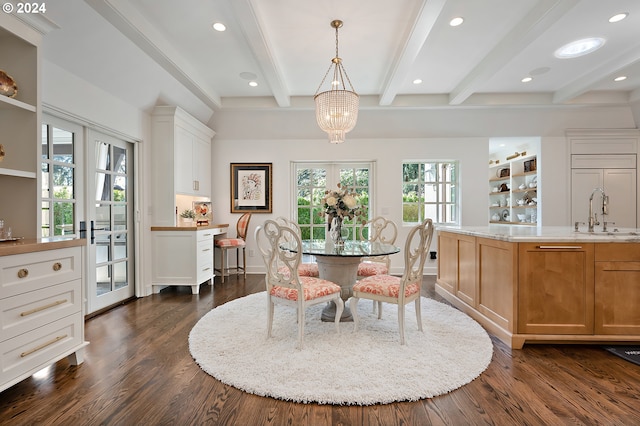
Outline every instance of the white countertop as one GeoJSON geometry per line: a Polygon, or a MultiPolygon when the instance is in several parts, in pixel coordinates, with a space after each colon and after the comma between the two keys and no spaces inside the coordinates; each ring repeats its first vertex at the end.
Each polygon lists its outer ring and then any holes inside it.
{"type": "Polygon", "coordinates": [[[548,227],[497,225],[470,227],[450,226],[437,226],[436,231],[446,231],[466,235],[493,239],[511,242],[592,242],[625,242],[640,243],[640,229],[630,228],[618,228],[610,226],[607,233],[603,232],[599,225],[593,233],[587,232],[586,226],[581,225],[577,233],[573,227],[548,227]]]}

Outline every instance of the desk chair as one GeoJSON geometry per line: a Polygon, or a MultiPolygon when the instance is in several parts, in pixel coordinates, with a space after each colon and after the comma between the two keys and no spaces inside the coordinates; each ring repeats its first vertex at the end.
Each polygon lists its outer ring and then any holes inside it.
{"type": "Polygon", "coordinates": [[[225,279],[225,272],[229,273],[230,269],[235,269],[237,275],[242,269],[245,280],[246,278],[246,256],[245,252],[246,244],[246,238],[249,224],[251,217],[251,213],[244,213],[239,219],[236,226],[236,238],[222,238],[214,240],[214,247],[220,249],[221,255],[221,264],[220,268],[214,268],[215,271],[219,271],[221,275],[221,282],[224,283],[225,279]],[[236,250],[236,264],[235,268],[225,268],[227,257],[226,259],[227,250],[234,249],[236,250]],[[239,257],[240,249],[242,249],[242,254],[243,266],[239,266],[240,259],[239,257]]]}

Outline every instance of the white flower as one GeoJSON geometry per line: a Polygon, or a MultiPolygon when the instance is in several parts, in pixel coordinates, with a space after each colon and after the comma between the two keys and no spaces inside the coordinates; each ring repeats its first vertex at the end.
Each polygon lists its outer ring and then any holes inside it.
{"type": "Polygon", "coordinates": [[[343,198],[343,200],[345,204],[350,210],[355,208],[358,204],[357,200],[352,196],[350,195],[345,195],[343,198]]]}
{"type": "Polygon", "coordinates": [[[333,206],[337,205],[337,199],[335,197],[331,196],[328,196],[326,202],[328,206],[333,206]]]}

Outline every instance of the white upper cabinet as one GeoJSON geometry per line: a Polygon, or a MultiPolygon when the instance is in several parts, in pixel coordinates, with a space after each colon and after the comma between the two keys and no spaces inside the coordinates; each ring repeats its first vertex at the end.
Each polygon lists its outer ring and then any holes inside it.
{"type": "Polygon", "coordinates": [[[212,160],[211,155],[211,143],[215,132],[178,107],[160,106],[155,108],[152,114],[152,175],[155,182],[152,186],[154,190],[153,198],[154,226],[176,226],[176,195],[182,195],[192,196],[200,199],[210,199],[212,186],[211,177],[212,160]]]}

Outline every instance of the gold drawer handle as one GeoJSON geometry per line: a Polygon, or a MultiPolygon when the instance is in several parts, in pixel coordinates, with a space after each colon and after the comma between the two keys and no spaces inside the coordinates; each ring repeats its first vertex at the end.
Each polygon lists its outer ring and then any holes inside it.
{"type": "Polygon", "coordinates": [[[60,262],[56,262],[55,264],[54,262],[53,269],[54,271],[58,271],[62,269],[62,264],[60,262]]]}
{"type": "Polygon", "coordinates": [[[210,270],[212,269],[209,267],[208,267],[202,270],[204,271],[202,272],[210,270]]]}
{"type": "Polygon", "coordinates": [[[19,278],[23,278],[27,277],[29,273],[28,269],[23,268],[18,271],[17,275],[19,278]]]}
{"type": "Polygon", "coordinates": [[[20,316],[26,316],[48,309],[65,303],[68,301],[65,299],[61,300],[58,300],[46,305],[39,307],[26,311],[20,313],[20,316]]]}
{"type": "Polygon", "coordinates": [[[66,333],[65,335],[61,336],[58,336],[54,338],[49,341],[37,346],[34,348],[27,351],[21,353],[19,357],[25,357],[29,355],[55,343],[67,337],[66,333]]]}

